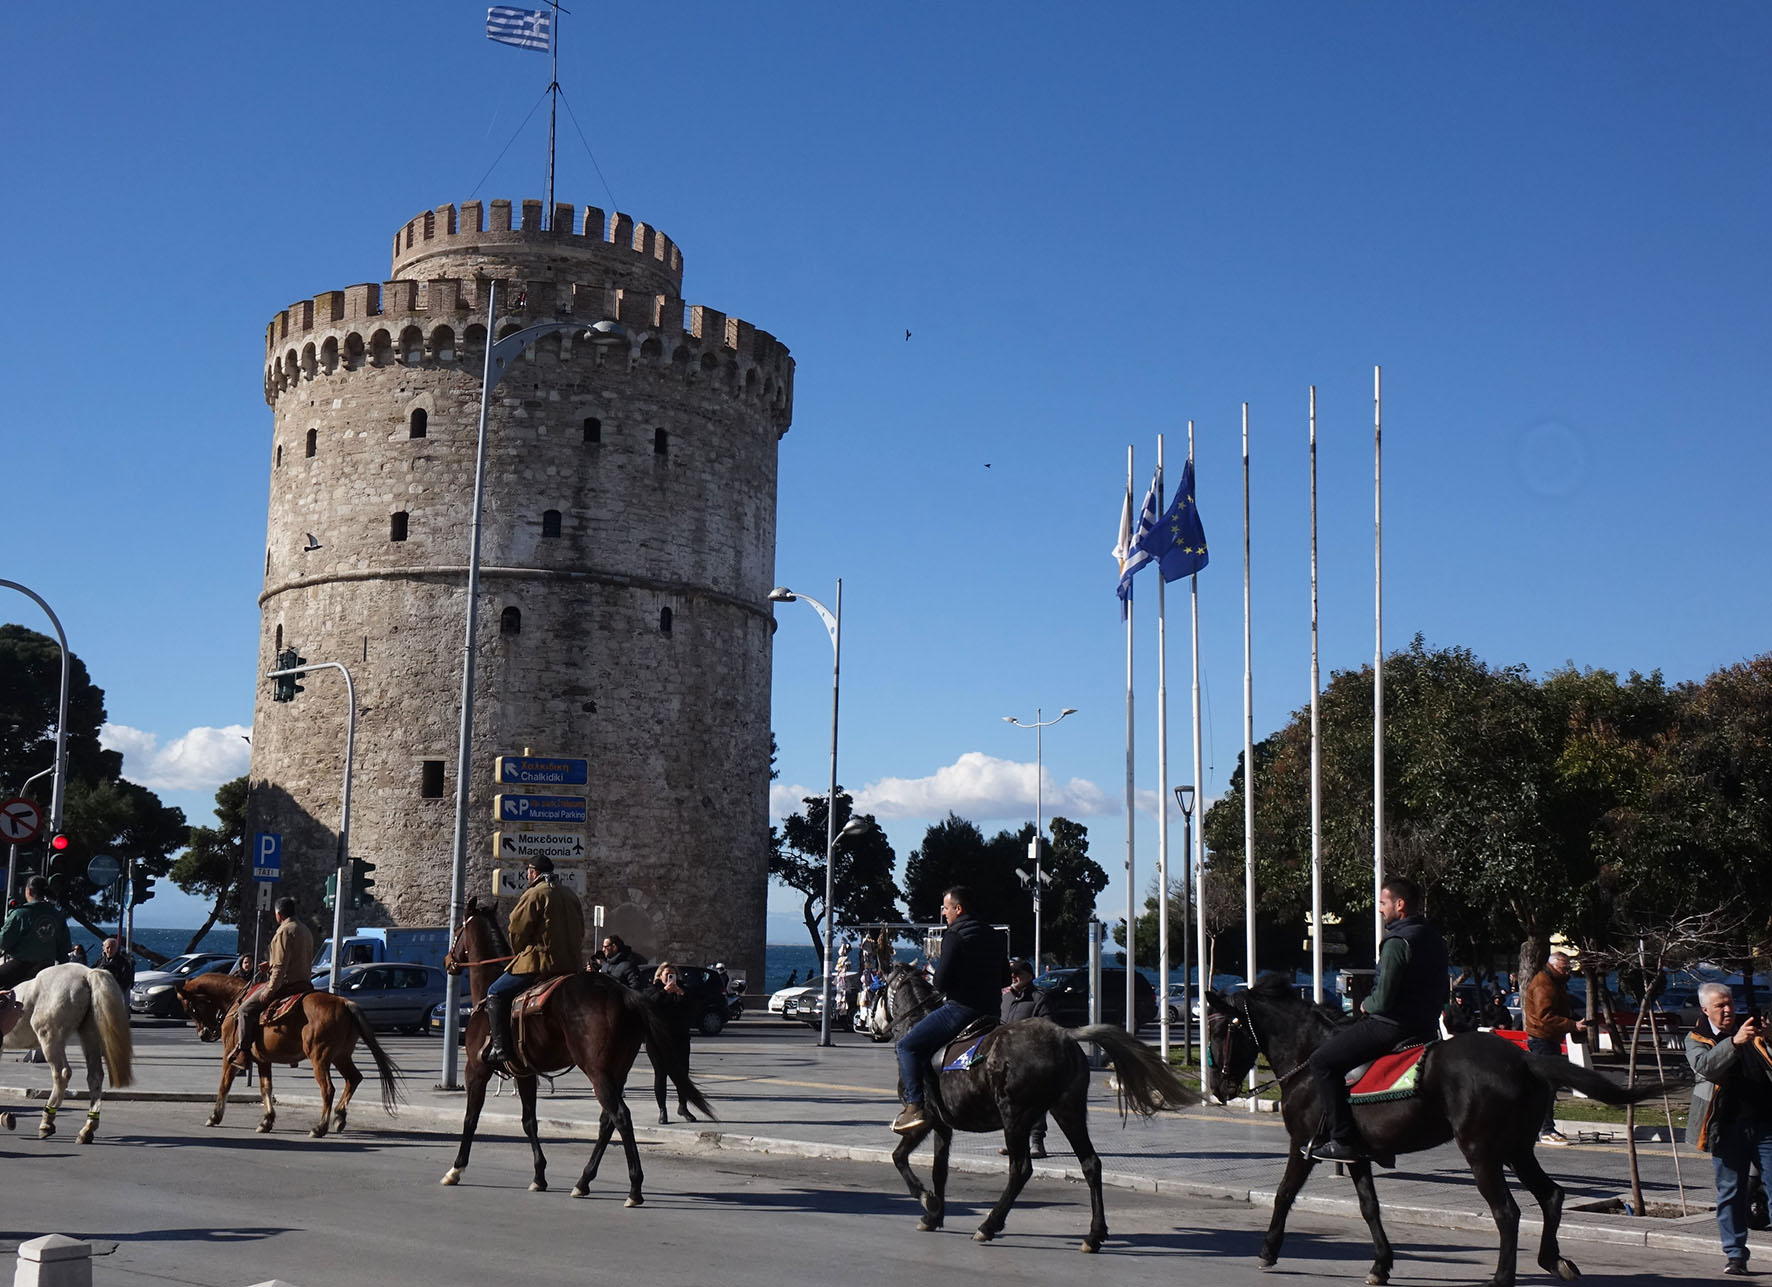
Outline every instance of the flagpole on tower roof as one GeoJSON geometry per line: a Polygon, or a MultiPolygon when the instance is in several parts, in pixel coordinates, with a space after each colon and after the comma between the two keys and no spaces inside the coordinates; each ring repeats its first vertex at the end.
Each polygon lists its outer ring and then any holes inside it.
{"type": "Polygon", "coordinates": [[[560,88],[558,80],[558,55],[560,6],[557,0],[550,0],[550,6],[553,12],[550,25],[549,44],[551,58],[550,91],[550,113],[548,143],[547,184],[547,198],[543,220],[543,228],[551,229],[554,216],[555,202],[556,117],[560,88]]]}

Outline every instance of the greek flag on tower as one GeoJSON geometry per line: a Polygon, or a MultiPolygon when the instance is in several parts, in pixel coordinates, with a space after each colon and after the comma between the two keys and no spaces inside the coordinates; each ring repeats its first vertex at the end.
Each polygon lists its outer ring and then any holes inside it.
{"type": "Polygon", "coordinates": [[[493,6],[488,9],[487,24],[487,35],[490,40],[523,48],[547,52],[550,48],[551,22],[550,13],[504,6],[493,6]]]}

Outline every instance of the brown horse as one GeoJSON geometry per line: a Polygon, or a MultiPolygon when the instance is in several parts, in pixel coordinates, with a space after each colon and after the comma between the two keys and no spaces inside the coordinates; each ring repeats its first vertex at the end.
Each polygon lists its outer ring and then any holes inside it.
{"type": "MultiPolygon", "coordinates": [[[[619,1130],[629,1173],[628,1207],[643,1205],[642,1168],[623,1091],[642,1043],[656,1065],[666,1069],[681,1098],[713,1118],[714,1112],[675,1056],[668,1027],[641,994],[603,975],[581,971],[565,978],[537,1011],[513,1022],[514,1052],[521,1067],[510,1072],[519,1093],[523,1129],[532,1149],[535,1172],[530,1191],[546,1191],[545,1158],[539,1142],[536,1109],[537,1079],[576,1066],[589,1078],[601,1109],[598,1135],[588,1162],[571,1195],[586,1197],[614,1131],[619,1130]]],[[[467,1104],[458,1155],[440,1183],[454,1186],[464,1172],[493,1069],[484,1059],[489,1020],[481,1006],[487,989],[512,956],[491,908],[471,897],[444,964],[453,974],[467,968],[474,1008],[466,1027],[467,1104]]]]}
{"type": "MultiPolygon", "coordinates": [[[[333,1115],[334,1087],[330,1070],[337,1066],[345,1081],[331,1129],[345,1130],[349,1103],[363,1076],[351,1058],[358,1040],[362,1040],[374,1060],[381,1079],[383,1107],[391,1116],[402,1098],[399,1081],[402,1074],[376,1040],[366,1017],[355,1003],[326,992],[308,992],[283,1016],[273,1021],[269,1007],[262,1020],[259,1040],[251,1053],[259,1071],[263,1115],[257,1131],[270,1132],[275,1122],[271,1069],[273,1063],[297,1066],[304,1058],[311,1064],[321,1095],[321,1112],[309,1135],[323,1138],[333,1115]]],[[[227,1056],[232,1048],[238,1018],[232,1011],[249,984],[236,974],[216,972],[185,979],[176,992],[203,1042],[222,1041],[224,1052],[222,1079],[214,1107],[205,1125],[216,1126],[222,1122],[229,1091],[238,1072],[227,1056]]]]}

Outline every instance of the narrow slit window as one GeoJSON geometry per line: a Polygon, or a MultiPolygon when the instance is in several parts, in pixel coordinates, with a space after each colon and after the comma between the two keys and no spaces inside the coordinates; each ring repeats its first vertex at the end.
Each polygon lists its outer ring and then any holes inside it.
{"type": "Polygon", "coordinates": [[[282,444],[276,446],[275,457],[275,466],[280,468],[283,451],[282,444]]]}
{"type": "Polygon", "coordinates": [[[409,438],[414,439],[423,439],[427,437],[428,427],[428,413],[425,409],[419,408],[411,412],[409,423],[409,438]]]}
{"type": "Polygon", "coordinates": [[[391,514],[390,525],[390,541],[401,542],[407,540],[409,527],[409,514],[405,510],[391,514]]]}
{"type": "Polygon", "coordinates": [[[671,636],[673,628],[673,611],[669,606],[660,609],[659,620],[659,630],[663,635],[671,636]]]}
{"type": "Polygon", "coordinates": [[[317,450],[317,429],[311,429],[307,431],[306,440],[306,457],[311,458],[315,457],[317,450]]]}
{"type": "Polygon", "coordinates": [[[654,430],[654,444],[653,448],[655,455],[664,456],[668,455],[668,433],[664,428],[660,427],[654,430]]]}
{"type": "Polygon", "coordinates": [[[444,797],[444,760],[423,760],[421,764],[421,799],[439,799],[444,797]]]}
{"type": "Polygon", "coordinates": [[[588,443],[600,443],[602,427],[600,419],[593,417],[588,417],[583,420],[583,442],[588,443]]]}
{"type": "Polygon", "coordinates": [[[500,622],[500,634],[504,637],[511,637],[520,635],[522,626],[520,609],[515,606],[507,606],[502,610],[500,622]]]}
{"type": "Polygon", "coordinates": [[[560,511],[551,509],[543,512],[541,537],[548,538],[557,538],[561,536],[562,522],[562,516],[560,511]]]}

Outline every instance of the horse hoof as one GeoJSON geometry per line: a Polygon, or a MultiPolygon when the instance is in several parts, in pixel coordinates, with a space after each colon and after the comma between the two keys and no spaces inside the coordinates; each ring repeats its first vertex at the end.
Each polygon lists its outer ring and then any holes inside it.
{"type": "Polygon", "coordinates": [[[1579,1268],[1570,1259],[1560,1257],[1557,1261],[1555,1271],[1560,1279],[1564,1281],[1575,1281],[1581,1277],[1579,1268]]]}
{"type": "Polygon", "coordinates": [[[543,1192],[547,1191],[547,1185],[543,1182],[538,1180],[532,1182],[528,1187],[529,1192],[543,1192]]]}
{"type": "Polygon", "coordinates": [[[13,1113],[7,1112],[5,1113],[0,1113],[0,1125],[10,1132],[16,1129],[16,1117],[13,1113]]]}
{"type": "Polygon", "coordinates": [[[1257,1261],[1258,1268],[1264,1271],[1271,1269],[1277,1262],[1276,1258],[1271,1258],[1264,1256],[1258,1256],[1257,1261]]]}
{"type": "Polygon", "coordinates": [[[919,1220],[917,1227],[919,1231],[929,1232],[936,1231],[939,1227],[939,1222],[934,1221],[929,1218],[924,1218],[919,1220]]]}
{"type": "Polygon", "coordinates": [[[212,1116],[203,1123],[207,1127],[217,1127],[220,1123],[220,1118],[212,1116]]]}
{"type": "Polygon", "coordinates": [[[56,1127],[52,1124],[43,1124],[39,1130],[39,1139],[46,1139],[56,1135],[56,1127]]]}
{"type": "Polygon", "coordinates": [[[1093,1240],[1087,1239],[1080,1245],[1080,1250],[1085,1253],[1092,1254],[1097,1253],[1100,1248],[1100,1242],[1093,1240]]]}
{"type": "Polygon", "coordinates": [[[972,1240],[981,1243],[992,1241],[995,1235],[986,1229],[981,1228],[974,1233],[972,1240]]]}
{"type": "Polygon", "coordinates": [[[581,1185],[573,1188],[570,1192],[570,1196],[574,1198],[585,1198],[589,1196],[589,1188],[581,1185]]]}
{"type": "Polygon", "coordinates": [[[1389,1281],[1388,1274],[1373,1270],[1367,1274],[1365,1281],[1370,1287],[1384,1287],[1389,1281]]]}
{"type": "Polygon", "coordinates": [[[624,1207],[631,1208],[642,1206],[644,1202],[643,1196],[637,1195],[630,1195],[624,1203],[624,1207]]]}
{"type": "Polygon", "coordinates": [[[932,1192],[925,1191],[919,1199],[923,1208],[927,1214],[933,1217],[940,1217],[940,1206],[939,1201],[932,1192]]]}
{"type": "Polygon", "coordinates": [[[94,1132],[92,1128],[88,1127],[81,1130],[76,1138],[76,1143],[80,1145],[90,1145],[94,1136],[94,1132]]]}
{"type": "Polygon", "coordinates": [[[454,1186],[458,1184],[461,1174],[461,1168],[457,1167],[453,1167],[445,1173],[440,1182],[443,1186],[454,1186]]]}
{"type": "Polygon", "coordinates": [[[317,1126],[310,1129],[309,1134],[311,1138],[319,1139],[324,1137],[328,1133],[325,1127],[317,1126]]]}

